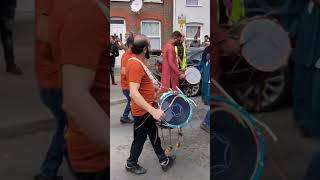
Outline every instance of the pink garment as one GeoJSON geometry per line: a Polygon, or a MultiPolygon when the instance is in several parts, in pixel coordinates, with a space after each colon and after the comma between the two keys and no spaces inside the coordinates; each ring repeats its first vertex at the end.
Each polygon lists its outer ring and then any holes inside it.
{"type": "Polygon", "coordinates": [[[165,87],[166,88],[161,91],[164,92],[169,91],[169,87],[170,88],[173,90],[177,91],[177,88],[175,87],[179,86],[179,76],[181,73],[182,72],[178,69],[178,65],[176,60],[176,56],[175,49],[173,45],[169,43],[168,43],[163,47],[162,52],[163,59],[162,66],[162,72],[161,83],[163,87],[165,87]]]}

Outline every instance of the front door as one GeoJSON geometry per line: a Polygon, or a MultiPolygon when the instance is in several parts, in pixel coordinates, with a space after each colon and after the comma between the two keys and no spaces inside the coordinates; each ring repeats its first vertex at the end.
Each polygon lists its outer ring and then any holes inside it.
{"type": "MultiPolygon", "coordinates": [[[[125,20],[120,18],[111,18],[110,31],[110,35],[115,35],[119,37],[122,41],[124,44],[125,42],[125,37],[126,29],[125,20]]],[[[120,56],[116,58],[115,66],[120,66],[120,60],[124,52],[122,49],[121,51],[119,51],[120,56]]]]}

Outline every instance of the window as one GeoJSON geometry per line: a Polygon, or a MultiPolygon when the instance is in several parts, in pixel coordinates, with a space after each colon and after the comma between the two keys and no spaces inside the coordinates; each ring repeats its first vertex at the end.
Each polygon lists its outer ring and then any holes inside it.
{"type": "Polygon", "coordinates": [[[186,43],[187,45],[190,44],[191,41],[195,39],[193,38],[196,36],[198,36],[198,40],[200,41],[201,37],[201,25],[197,23],[193,23],[195,24],[186,24],[186,43]]]}
{"type": "Polygon", "coordinates": [[[141,22],[141,33],[145,35],[149,38],[151,46],[151,50],[161,50],[161,25],[159,21],[150,21],[146,20],[141,22]]]}
{"type": "Polygon", "coordinates": [[[199,0],[186,0],[186,5],[189,6],[199,6],[199,0]]]}
{"type": "Polygon", "coordinates": [[[124,20],[118,19],[111,19],[110,24],[124,24],[124,20]]]}

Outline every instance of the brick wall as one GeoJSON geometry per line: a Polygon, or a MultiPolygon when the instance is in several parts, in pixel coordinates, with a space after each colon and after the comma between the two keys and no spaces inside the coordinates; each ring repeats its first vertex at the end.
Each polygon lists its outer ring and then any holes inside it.
{"type": "Polygon", "coordinates": [[[163,3],[150,3],[146,2],[143,7],[140,13],[140,14],[133,13],[130,8],[130,3],[128,2],[111,2],[111,17],[117,17],[124,18],[126,22],[126,30],[128,31],[132,31],[137,33],[141,32],[140,28],[142,19],[143,20],[156,20],[161,22],[161,40],[162,46],[169,39],[173,29],[173,1],[171,0],[163,0],[163,3]]]}

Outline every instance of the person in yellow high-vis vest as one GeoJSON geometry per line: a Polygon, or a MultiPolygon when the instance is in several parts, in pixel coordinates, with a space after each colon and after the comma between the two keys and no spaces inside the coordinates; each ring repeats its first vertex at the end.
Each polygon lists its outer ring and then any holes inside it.
{"type": "Polygon", "coordinates": [[[185,36],[182,32],[181,35],[182,33],[181,43],[177,46],[175,46],[175,51],[176,55],[177,63],[178,64],[180,69],[183,71],[185,71],[187,67],[186,56],[186,51],[185,36]]]}

